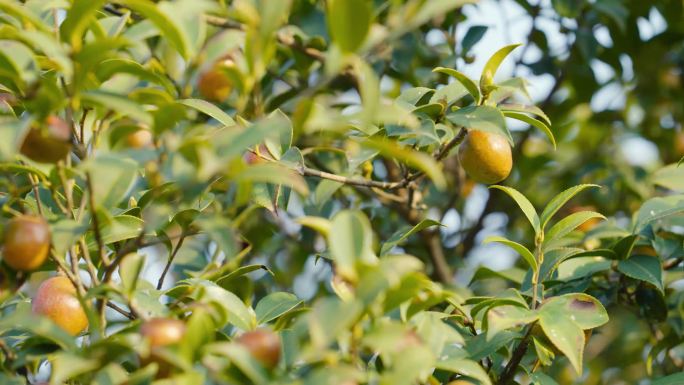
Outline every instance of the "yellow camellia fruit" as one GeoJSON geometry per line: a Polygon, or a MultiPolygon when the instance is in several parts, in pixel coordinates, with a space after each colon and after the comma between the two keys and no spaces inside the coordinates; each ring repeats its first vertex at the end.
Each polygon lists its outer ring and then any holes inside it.
{"type": "Polygon", "coordinates": [[[458,154],[460,163],[470,178],[480,183],[491,184],[499,182],[508,177],[512,168],[512,155],[511,148],[506,138],[498,134],[476,130],[470,130],[463,143],[460,145],[458,154]]]}
{"type": "Polygon", "coordinates": [[[37,162],[44,163],[56,163],[67,156],[71,149],[71,128],[64,120],[54,115],[49,115],[44,124],[30,128],[23,142],[20,150],[23,155],[37,162]]]}
{"type": "Polygon", "coordinates": [[[16,270],[23,271],[31,271],[37,269],[44,263],[48,256],[50,245],[50,232],[48,224],[42,217],[26,215],[22,215],[14,218],[9,221],[5,229],[2,255],[4,260],[7,265],[16,270]]]}
{"type": "Polygon", "coordinates": [[[140,326],[140,334],[149,341],[151,348],[163,347],[175,344],[181,341],[185,333],[186,328],[184,322],[175,319],[155,318],[147,321],[140,326]]]}
{"type": "Polygon", "coordinates": [[[54,323],[73,336],[78,335],[88,327],[88,320],[84,310],[76,295],[76,289],[68,278],[61,276],[57,276],[48,279],[40,285],[35,296],[32,301],[32,310],[34,314],[41,315],[51,319],[54,323]]]}
{"type": "Polygon", "coordinates": [[[220,103],[228,99],[233,88],[233,84],[226,71],[235,66],[235,64],[229,59],[219,61],[210,69],[201,74],[198,79],[198,89],[201,96],[210,101],[220,103]]]}
{"type": "Polygon", "coordinates": [[[142,128],[130,133],[126,137],[126,143],[128,147],[136,149],[140,149],[150,147],[153,145],[153,134],[148,130],[142,128]]]}

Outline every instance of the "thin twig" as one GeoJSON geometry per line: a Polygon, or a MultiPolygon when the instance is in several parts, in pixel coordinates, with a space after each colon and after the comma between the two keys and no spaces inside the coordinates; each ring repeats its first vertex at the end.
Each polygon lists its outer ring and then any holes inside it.
{"type": "Polygon", "coordinates": [[[136,318],[136,316],[132,313],[134,312],[129,312],[123,309],[117,305],[111,302],[107,302],[106,306],[116,311],[131,320],[137,319],[136,318]]]}
{"type": "Polygon", "coordinates": [[[100,232],[99,221],[97,217],[95,202],[94,197],[94,189],[92,183],[91,177],[89,171],[86,174],[86,182],[88,190],[88,197],[89,201],[94,233],[101,259],[106,266],[112,264],[107,255],[104,242],[100,232]]]}
{"type": "Polygon", "coordinates": [[[185,238],[185,234],[181,234],[181,236],[178,241],[170,256],[164,269],[159,279],[157,286],[157,290],[161,290],[165,277],[170,269],[171,265],[182,245],[185,238]]]}

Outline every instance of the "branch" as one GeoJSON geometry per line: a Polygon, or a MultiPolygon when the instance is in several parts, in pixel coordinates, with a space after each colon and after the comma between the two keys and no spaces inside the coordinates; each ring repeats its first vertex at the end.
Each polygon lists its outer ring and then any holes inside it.
{"type": "Polygon", "coordinates": [[[398,182],[385,182],[377,181],[361,178],[352,178],[317,170],[303,166],[296,170],[303,176],[311,176],[336,181],[344,184],[362,187],[386,189],[395,189],[402,188],[408,185],[409,181],[405,179],[398,182]]]}
{"type": "Polygon", "coordinates": [[[88,192],[88,196],[93,225],[93,229],[98,248],[102,262],[106,265],[110,265],[111,263],[108,258],[106,252],[105,245],[101,235],[99,226],[99,222],[96,211],[93,191],[94,191],[91,178],[90,173],[86,173],[86,181],[88,192]]]}
{"type": "Polygon", "coordinates": [[[162,273],[159,279],[157,286],[157,290],[161,290],[165,277],[169,270],[172,263],[181,247],[185,238],[184,232],[179,239],[179,240],[172,252],[162,273]]]}
{"type": "Polygon", "coordinates": [[[499,377],[498,385],[507,385],[513,378],[518,367],[524,356],[527,351],[529,343],[529,337],[533,328],[533,325],[529,325],[526,333],[514,351],[510,360],[499,377]]]}

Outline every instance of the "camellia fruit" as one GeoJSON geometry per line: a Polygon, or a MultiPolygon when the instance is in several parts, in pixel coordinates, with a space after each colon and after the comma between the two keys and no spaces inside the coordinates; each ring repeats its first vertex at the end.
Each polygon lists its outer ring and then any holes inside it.
{"type": "Polygon", "coordinates": [[[185,325],[182,321],[174,319],[158,318],[154,318],[147,321],[141,325],[140,330],[141,335],[149,341],[151,348],[164,347],[178,343],[183,338],[186,329],[185,325]]]}
{"type": "Polygon", "coordinates": [[[498,134],[476,130],[470,130],[463,143],[460,145],[458,154],[461,165],[470,178],[480,183],[491,184],[499,182],[508,177],[512,168],[512,155],[511,148],[506,138],[498,134]]]}
{"type": "Polygon", "coordinates": [[[64,120],[54,115],[49,115],[44,124],[30,128],[21,146],[21,153],[27,157],[37,162],[46,163],[55,163],[64,158],[68,155],[71,149],[71,128],[64,120]]]}
{"type": "Polygon", "coordinates": [[[217,65],[201,74],[198,80],[198,89],[201,96],[207,100],[220,103],[225,101],[229,96],[233,87],[232,82],[222,67],[217,65]]]}
{"type": "Polygon", "coordinates": [[[180,342],[184,336],[186,331],[186,326],[182,321],[174,319],[164,318],[153,318],[143,323],[140,328],[140,333],[149,343],[151,350],[149,356],[141,357],[141,362],[144,367],[150,363],[155,362],[158,366],[156,378],[165,378],[171,375],[173,368],[171,364],[164,359],[162,355],[156,352],[157,349],[174,345],[180,342]]]}
{"type": "Polygon", "coordinates": [[[263,329],[260,329],[245,333],[238,338],[237,342],[244,346],[256,360],[260,362],[265,367],[271,369],[277,365],[280,359],[281,349],[281,344],[279,336],[275,333],[269,330],[263,329]]]}
{"type": "Polygon", "coordinates": [[[76,289],[68,278],[61,276],[57,276],[48,279],[40,285],[35,296],[32,301],[32,313],[44,316],[50,319],[57,325],[70,334],[74,336],[79,334],[85,330],[88,326],[88,320],[84,310],[77,297],[76,289]]]}
{"type": "Polygon", "coordinates": [[[153,143],[153,137],[152,133],[148,130],[144,129],[140,129],[130,133],[126,137],[126,143],[128,147],[138,149],[149,147],[151,147],[153,143]]]}
{"type": "Polygon", "coordinates": [[[9,221],[5,229],[3,252],[3,259],[7,265],[16,270],[23,271],[31,271],[37,269],[44,263],[48,256],[50,245],[50,230],[48,224],[42,217],[26,215],[22,215],[14,218],[9,221]]]}

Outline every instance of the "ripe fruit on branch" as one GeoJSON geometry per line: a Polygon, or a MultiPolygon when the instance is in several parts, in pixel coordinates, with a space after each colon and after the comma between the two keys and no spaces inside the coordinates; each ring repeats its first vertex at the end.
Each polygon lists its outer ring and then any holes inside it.
{"type": "Polygon", "coordinates": [[[468,175],[475,181],[486,184],[491,184],[499,182],[507,178],[510,173],[512,166],[512,154],[510,146],[506,138],[498,134],[476,130],[470,130],[467,135],[463,143],[460,145],[458,154],[460,163],[468,175]]]}
{"type": "Polygon", "coordinates": [[[54,115],[50,115],[43,124],[30,128],[21,146],[21,153],[27,157],[37,162],[46,163],[55,163],[64,158],[68,155],[71,149],[71,128],[64,120],[54,115]]]}
{"type": "Polygon", "coordinates": [[[84,310],[76,295],[76,289],[68,278],[61,276],[57,276],[48,279],[40,285],[35,296],[32,301],[32,313],[44,316],[48,318],[71,335],[78,335],[88,327],[88,320],[84,310]]]}
{"type": "Polygon", "coordinates": [[[44,263],[48,256],[50,245],[50,230],[48,224],[42,217],[25,215],[21,215],[14,218],[9,221],[5,229],[3,253],[3,259],[7,265],[16,270],[25,271],[31,271],[36,269],[44,263]]]}
{"type": "Polygon", "coordinates": [[[226,59],[227,60],[218,61],[212,68],[201,74],[198,80],[198,87],[200,95],[204,98],[211,101],[220,103],[225,101],[229,97],[233,87],[233,83],[229,77],[227,71],[235,66],[232,60],[226,59]]]}
{"type": "Polygon", "coordinates": [[[185,325],[182,321],[174,319],[159,318],[155,318],[147,321],[141,325],[140,330],[141,335],[148,340],[152,349],[172,345],[178,343],[183,338],[186,329],[185,325]]]}
{"type": "Polygon", "coordinates": [[[266,329],[260,329],[245,333],[238,338],[237,342],[244,346],[256,360],[260,362],[265,367],[271,369],[277,365],[280,359],[281,349],[281,344],[279,336],[275,333],[266,329]]]}
{"type": "Polygon", "coordinates": [[[148,130],[142,128],[130,133],[126,137],[126,143],[130,148],[139,149],[144,148],[151,147],[153,143],[153,134],[148,130]]]}
{"type": "Polygon", "coordinates": [[[162,318],[153,318],[143,323],[140,328],[140,333],[149,343],[151,350],[149,355],[141,357],[141,365],[145,366],[153,362],[157,363],[158,369],[156,376],[158,378],[165,378],[171,375],[173,367],[163,356],[157,352],[157,349],[174,345],[180,342],[184,337],[186,330],[185,324],[181,320],[162,318]]]}

